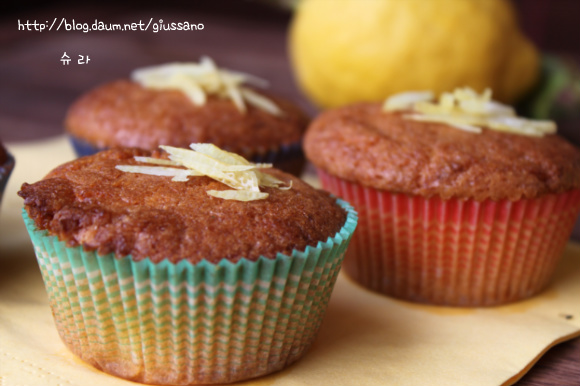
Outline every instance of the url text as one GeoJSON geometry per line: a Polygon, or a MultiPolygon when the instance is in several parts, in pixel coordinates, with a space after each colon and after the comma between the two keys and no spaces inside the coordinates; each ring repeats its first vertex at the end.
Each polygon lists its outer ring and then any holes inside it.
{"type": "Polygon", "coordinates": [[[152,17],[147,23],[143,21],[128,23],[105,23],[96,19],[93,24],[77,22],[73,19],[69,21],[65,18],[55,18],[52,22],[46,21],[45,23],[34,20],[33,21],[27,20],[25,22],[18,19],[18,31],[35,31],[39,32],[56,30],[73,31],[81,31],[85,33],[92,31],[148,31],[150,27],[153,32],[157,33],[161,31],[199,31],[204,29],[204,24],[200,23],[180,22],[172,22],[164,23],[161,18],[158,22],[154,22],[152,17]]]}

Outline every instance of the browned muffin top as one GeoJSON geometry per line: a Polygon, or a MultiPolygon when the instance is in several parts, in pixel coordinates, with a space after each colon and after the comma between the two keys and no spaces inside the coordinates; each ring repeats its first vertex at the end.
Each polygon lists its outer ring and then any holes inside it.
{"type": "Polygon", "coordinates": [[[207,190],[224,190],[230,188],[208,177],[192,177],[186,182],[174,182],[168,177],[129,173],[115,169],[116,165],[138,164],[133,160],[134,155],[148,156],[151,152],[135,149],[114,149],[67,163],[55,169],[39,182],[23,185],[19,194],[23,199],[28,213],[37,226],[71,245],[81,245],[88,249],[95,249],[102,254],[114,252],[121,256],[131,254],[136,261],[148,257],[157,262],[166,258],[173,262],[186,259],[194,263],[204,259],[216,263],[223,258],[234,261],[244,257],[255,261],[261,254],[272,259],[278,252],[290,254],[293,249],[303,250],[308,245],[316,246],[317,242],[334,236],[346,222],[346,214],[328,194],[313,188],[291,175],[272,169],[265,171],[284,181],[292,180],[293,186],[288,190],[261,188],[270,194],[267,199],[248,202],[232,201],[208,196],[207,190]]]}
{"type": "Polygon", "coordinates": [[[408,120],[401,117],[405,112],[387,113],[382,111],[380,103],[363,103],[325,112],[313,121],[305,135],[304,146],[307,158],[318,167],[341,178],[379,189],[425,196],[439,196],[445,199],[453,197],[486,200],[532,198],[543,194],[561,192],[580,187],[580,151],[557,135],[548,135],[541,138],[505,133],[486,129],[480,134],[469,133],[443,124],[408,120]]]}
{"type": "Polygon", "coordinates": [[[289,101],[262,93],[275,103],[283,111],[283,115],[276,116],[248,104],[246,113],[239,111],[231,100],[210,96],[205,105],[197,106],[180,91],[172,90],[158,90],[145,88],[135,82],[120,80],[99,87],[86,94],[73,104],[69,110],[65,122],[66,131],[101,148],[114,146],[137,147],[153,150],[162,144],[179,147],[187,147],[191,143],[212,143],[225,150],[244,154],[262,152],[278,148],[283,145],[299,142],[308,123],[308,119],[304,113],[289,101]]]}

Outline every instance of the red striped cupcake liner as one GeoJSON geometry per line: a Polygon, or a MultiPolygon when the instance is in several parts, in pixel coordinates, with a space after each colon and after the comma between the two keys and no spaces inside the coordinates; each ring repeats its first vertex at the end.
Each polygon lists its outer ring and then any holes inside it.
{"type": "Polygon", "coordinates": [[[484,201],[431,198],[380,191],[347,181],[318,170],[323,188],[353,204],[359,215],[359,222],[343,264],[344,271],[354,280],[369,289],[409,301],[452,306],[493,306],[529,298],[547,287],[580,211],[580,190],[515,201],[484,201]]]}

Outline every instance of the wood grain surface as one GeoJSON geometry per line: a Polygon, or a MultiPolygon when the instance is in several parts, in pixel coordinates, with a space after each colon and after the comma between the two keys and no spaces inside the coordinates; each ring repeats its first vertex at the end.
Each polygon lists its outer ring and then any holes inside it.
{"type": "MultiPolygon", "coordinates": [[[[186,2],[167,2],[154,8],[146,8],[138,2],[120,5],[113,2],[91,3],[82,7],[71,3],[56,3],[46,6],[39,2],[33,2],[33,9],[14,5],[0,15],[0,139],[5,142],[19,142],[61,134],[63,118],[70,103],[82,93],[104,82],[125,77],[136,67],[174,61],[197,61],[202,54],[212,56],[219,65],[249,72],[270,80],[272,91],[293,99],[313,116],[317,110],[301,95],[295,84],[287,55],[286,32],[291,15],[288,10],[265,5],[261,2],[229,2],[219,1],[190,4],[186,2]],[[23,31],[18,29],[18,21],[52,22],[56,17],[58,22],[65,17],[69,23],[92,23],[96,20],[108,23],[124,23],[153,21],[203,23],[203,31],[141,32],[23,31]],[[60,60],[65,51],[71,58],[71,64],[64,66],[60,60]],[[87,64],[78,64],[79,55],[91,58],[87,64]]],[[[574,339],[551,348],[516,385],[521,386],[563,386],[580,385],[580,339],[574,339]]],[[[524,7],[522,14],[530,16],[523,26],[548,28],[558,24],[557,20],[533,22],[545,8],[539,1],[531,1],[527,8],[519,1],[517,6],[524,7]]],[[[531,32],[540,43],[558,42],[557,50],[566,50],[560,39],[554,39],[552,35],[544,38],[540,29],[531,32]]],[[[552,11],[552,16],[574,21],[570,16],[571,2],[562,1],[566,8],[552,11]]],[[[580,239],[578,223],[573,238],[580,239]]]]}

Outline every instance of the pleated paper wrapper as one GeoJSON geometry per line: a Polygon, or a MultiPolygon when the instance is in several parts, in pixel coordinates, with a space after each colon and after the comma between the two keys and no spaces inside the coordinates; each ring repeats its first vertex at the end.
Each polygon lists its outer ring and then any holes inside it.
{"type": "Polygon", "coordinates": [[[205,261],[195,264],[185,261],[175,264],[165,261],[155,264],[147,259],[136,262],[129,256],[120,258],[112,254],[102,256],[79,247],[68,247],[55,237],[35,228],[35,224],[23,209],[23,216],[34,246],[57,329],[65,345],[80,358],[105,372],[139,382],[165,384],[221,383],[251,378],[279,370],[299,359],[312,343],[321,323],[348,244],[357,223],[357,216],[349,205],[339,200],[339,204],[348,212],[346,223],[336,235],[302,252],[294,250],[291,256],[280,254],[274,259],[260,258],[255,262],[243,259],[235,263],[224,261],[214,265],[205,261]]]}
{"type": "Polygon", "coordinates": [[[489,306],[503,304],[527,298],[539,292],[547,286],[569,237],[580,209],[580,190],[515,201],[484,201],[430,198],[380,191],[347,181],[318,170],[322,186],[327,190],[351,203],[359,213],[359,223],[345,258],[344,271],[357,282],[369,289],[402,299],[425,303],[456,306],[489,306]]]}

